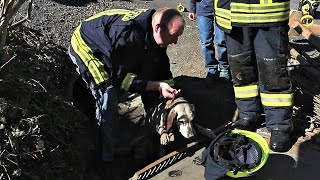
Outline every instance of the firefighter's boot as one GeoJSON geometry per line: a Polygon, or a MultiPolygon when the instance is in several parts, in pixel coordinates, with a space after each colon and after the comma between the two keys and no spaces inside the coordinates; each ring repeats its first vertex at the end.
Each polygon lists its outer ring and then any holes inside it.
{"type": "Polygon", "coordinates": [[[262,120],[261,115],[258,113],[256,113],[256,115],[252,117],[248,116],[241,117],[235,122],[234,127],[238,129],[246,130],[251,131],[255,131],[261,126],[262,120]]]}
{"type": "Polygon", "coordinates": [[[292,146],[292,141],[290,137],[290,133],[288,132],[283,131],[279,130],[271,130],[271,136],[269,145],[271,150],[275,152],[285,152],[289,150],[292,146]]]}

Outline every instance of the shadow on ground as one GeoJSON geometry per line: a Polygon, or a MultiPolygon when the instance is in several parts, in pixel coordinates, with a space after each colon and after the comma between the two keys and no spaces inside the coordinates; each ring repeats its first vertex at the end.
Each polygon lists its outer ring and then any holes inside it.
{"type": "Polygon", "coordinates": [[[53,1],[58,3],[61,4],[69,6],[84,6],[88,4],[93,2],[94,3],[98,1],[96,0],[53,0],[53,1]]]}
{"type": "MultiPolygon", "coordinates": [[[[142,115],[143,113],[143,107],[141,104],[136,107],[128,108],[127,112],[123,113],[119,120],[114,127],[115,136],[117,136],[118,146],[116,159],[112,165],[112,171],[115,176],[119,176],[126,179],[130,178],[136,171],[144,167],[159,158],[163,155],[163,150],[167,153],[169,153],[175,149],[175,147],[179,147],[178,143],[166,148],[160,147],[159,137],[155,132],[155,128],[145,123],[142,115]]],[[[204,84],[204,78],[180,76],[175,78],[175,85],[182,90],[182,95],[194,105],[196,109],[196,118],[195,122],[206,128],[214,129],[232,119],[235,109],[233,90],[231,83],[222,80],[217,82],[214,88],[207,88],[204,84]]],[[[92,107],[94,107],[90,92],[80,83],[77,88],[76,96],[76,104],[81,104],[83,106],[79,108],[84,110],[89,116],[93,117],[92,107]],[[86,101],[86,103],[77,102],[81,96],[81,99],[86,101]]],[[[108,172],[105,176],[110,176],[111,174],[110,168],[105,167],[108,172]]]]}
{"type": "Polygon", "coordinates": [[[234,100],[234,94],[232,84],[231,82],[221,79],[211,88],[206,88],[203,78],[183,76],[175,77],[175,84],[177,87],[182,89],[182,93],[189,101],[195,105],[197,114],[196,118],[196,122],[206,128],[214,129],[223,124],[231,120],[234,114],[236,107],[234,100]]]}

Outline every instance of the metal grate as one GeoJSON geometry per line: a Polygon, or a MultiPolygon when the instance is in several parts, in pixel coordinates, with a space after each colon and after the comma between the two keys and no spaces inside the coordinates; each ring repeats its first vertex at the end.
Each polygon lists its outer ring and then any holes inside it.
{"type": "Polygon", "coordinates": [[[179,151],[174,151],[168,154],[163,157],[152,163],[135,173],[131,180],[141,180],[148,179],[160,172],[179,161],[187,156],[189,150],[194,149],[196,146],[201,140],[187,144],[187,146],[186,148],[179,151]]]}

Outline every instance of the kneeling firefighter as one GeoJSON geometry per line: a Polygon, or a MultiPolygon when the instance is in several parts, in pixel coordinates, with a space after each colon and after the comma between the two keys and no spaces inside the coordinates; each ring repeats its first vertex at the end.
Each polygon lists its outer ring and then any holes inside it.
{"type": "Polygon", "coordinates": [[[230,177],[235,178],[246,177],[251,175],[256,172],[263,167],[267,160],[269,155],[269,148],[267,143],[265,139],[256,133],[244,130],[229,130],[219,135],[213,140],[208,148],[203,152],[202,157],[202,162],[205,167],[205,171],[204,175],[206,180],[211,180],[218,179],[226,175],[230,177]]]}
{"type": "Polygon", "coordinates": [[[237,128],[246,130],[255,131],[261,123],[261,116],[260,112],[264,110],[267,129],[271,132],[271,137],[269,145],[272,150],[278,152],[286,152],[292,147],[291,134],[293,127],[291,119],[293,103],[293,96],[292,85],[286,68],[288,57],[288,32],[289,28],[288,24],[290,7],[290,0],[214,0],[214,9],[217,25],[226,32],[226,42],[231,73],[234,85],[235,100],[239,111],[239,118],[235,125],[237,128]]]}

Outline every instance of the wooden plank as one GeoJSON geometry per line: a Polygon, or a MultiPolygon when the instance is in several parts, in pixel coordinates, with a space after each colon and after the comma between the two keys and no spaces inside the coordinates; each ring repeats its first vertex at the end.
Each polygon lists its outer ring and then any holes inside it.
{"type": "MultiPolygon", "coordinates": [[[[291,22],[295,20],[300,22],[301,24],[301,21],[302,13],[298,11],[291,11],[289,19],[289,26],[291,22]]],[[[320,36],[320,23],[319,25],[316,21],[313,25],[307,27],[314,35],[319,36],[320,36]]],[[[290,28],[289,33],[289,37],[298,36],[300,35],[294,30],[295,29],[290,28]]]]}

